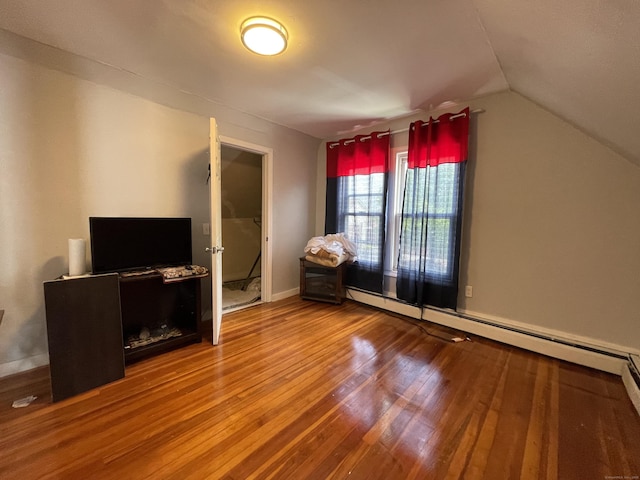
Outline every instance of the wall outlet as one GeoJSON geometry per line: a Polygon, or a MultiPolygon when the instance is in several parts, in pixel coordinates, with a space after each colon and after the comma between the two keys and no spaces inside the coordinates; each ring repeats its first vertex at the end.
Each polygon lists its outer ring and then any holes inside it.
{"type": "Polygon", "coordinates": [[[465,288],[465,297],[470,298],[473,296],[473,287],[469,285],[468,284],[465,288]]]}
{"type": "Polygon", "coordinates": [[[202,225],[202,229],[203,235],[210,235],[210,224],[208,223],[203,223],[202,225]]]}

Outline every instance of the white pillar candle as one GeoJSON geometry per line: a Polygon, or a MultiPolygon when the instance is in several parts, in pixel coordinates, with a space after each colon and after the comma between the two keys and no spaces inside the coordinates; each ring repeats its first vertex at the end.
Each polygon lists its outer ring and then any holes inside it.
{"type": "Polygon", "coordinates": [[[86,243],[84,239],[68,239],[69,255],[69,276],[79,276],[86,273],[86,243]]]}

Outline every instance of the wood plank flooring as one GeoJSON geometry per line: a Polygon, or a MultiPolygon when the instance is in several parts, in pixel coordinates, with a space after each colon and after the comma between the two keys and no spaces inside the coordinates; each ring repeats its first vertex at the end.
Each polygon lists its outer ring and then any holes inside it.
{"type": "Polygon", "coordinates": [[[293,298],[225,315],[219,347],[202,342],[128,366],[125,379],[52,405],[44,369],[0,381],[0,479],[252,479],[583,479],[636,478],[640,475],[640,420],[626,394],[620,378],[475,337],[468,342],[448,342],[454,333],[435,326],[398,317],[349,301],[338,307],[293,298]],[[26,409],[11,409],[11,401],[32,393],[40,397],[26,409]]]}

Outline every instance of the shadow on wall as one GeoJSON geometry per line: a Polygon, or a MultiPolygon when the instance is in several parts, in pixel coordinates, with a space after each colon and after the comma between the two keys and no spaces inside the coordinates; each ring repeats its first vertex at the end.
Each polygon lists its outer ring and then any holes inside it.
{"type": "MultiPolygon", "coordinates": [[[[208,168],[210,159],[209,150],[205,149],[200,151],[185,161],[182,173],[181,188],[184,193],[182,211],[192,219],[193,264],[201,265],[211,269],[212,265],[211,253],[205,252],[205,248],[210,246],[212,236],[203,234],[203,224],[210,224],[210,204],[209,196],[210,188],[208,180],[208,168]]],[[[211,279],[208,277],[201,280],[202,292],[202,312],[205,317],[211,310],[211,279]]],[[[208,137],[202,143],[208,142],[208,137]]]]}
{"type": "Polygon", "coordinates": [[[10,344],[7,353],[9,362],[11,366],[10,370],[4,373],[9,374],[20,371],[25,371],[48,363],[48,347],[43,282],[57,278],[66,271],[66,257],[58,256],[52,258],[44,264],[37,278],[32,279],[38,286],[42,301],[37,305],[35,312],[19,324],[14,336],[15,341],[10,344]]]}
{"type": "Polygon", "coordinates": [[[477,115],[471,115],[469,125],[469,148],[464,187],[464,194],[463,217],[460,257],[459,275],[458,308],[467,309],[467,299],[465,295],[465,285],[470,285],[469,270],[471,245],[472,245],[471,235],[472,213],[472,204],[474,196],[475,173],[477,160],[477,115]]]}
{"type": "Polygon", "coordinates": [[[11,368],[4,373],[8,375],[15,373],[32,369],[44,365],[48,364],[48,346],[46,324],[43,320],[45,316],[44,305],[43,302],[32,315],[19,324],[15,334],[16,341],[11,344],[6,359],[11,368]]]}

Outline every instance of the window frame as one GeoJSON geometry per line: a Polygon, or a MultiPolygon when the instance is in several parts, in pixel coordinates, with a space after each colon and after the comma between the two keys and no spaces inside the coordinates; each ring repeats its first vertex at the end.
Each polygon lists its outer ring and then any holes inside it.
{"type": "Polygon", "coordinates": [[[387,203],[387,232],[385,250],[385,268],[384,275],[392,277],[396,277],[397,273],[399,249],[399,241],[405,180],[407,171],[408,153],[407,147],[403,147],[395,149],[393,166],[389,173],[389,189],[388,194],[392,200],[387,203]]]}

